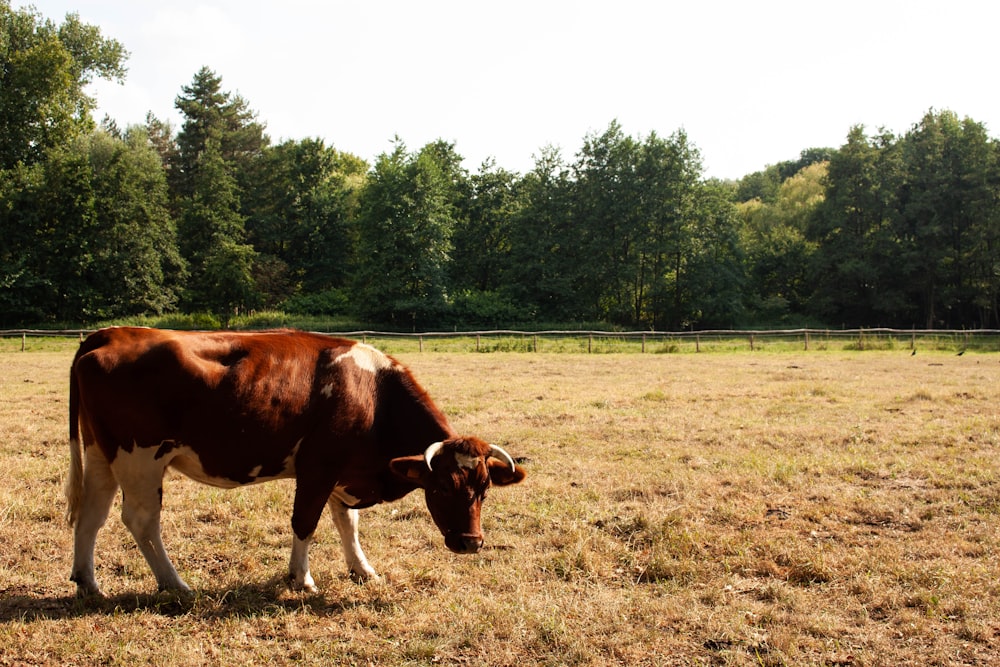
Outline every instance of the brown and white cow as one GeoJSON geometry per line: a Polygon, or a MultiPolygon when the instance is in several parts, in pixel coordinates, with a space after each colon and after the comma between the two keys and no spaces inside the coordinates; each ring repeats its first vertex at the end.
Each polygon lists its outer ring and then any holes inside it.
{"type": "Polygon", "coordinates": [[[118,487],[122,489],[122,518],[153,571],[160,589],[189,591],[164,550],[160,528],[163,475],[169,466],[205,484],[228,488],[294,476],[296,484],[291,523],[293,532],[289,577],[292,588],[316,590],[308,565],[308,548],[325,505],[330,507],[350,572],[361,579],[376,577],[358,542],[358,509],[401,498],[418,487],[425,490],[426,504],[449,549],[458,553],[475,553],[484,544],[480,524],[480,506],[489,486],[519,483],[526,475],[504,450],[474,437],[459,437],[409,371],[393,358],[359,342],[290,330],[253,333],[196,333],[137,328],[109,328],[92,333],[80,346],[72,366],[70,388],[70,466],[67,484],[68,520],[75,528],[73,575],[80,595],[101,594],[93,571],[96,535],[106,520],[118,487]]]}

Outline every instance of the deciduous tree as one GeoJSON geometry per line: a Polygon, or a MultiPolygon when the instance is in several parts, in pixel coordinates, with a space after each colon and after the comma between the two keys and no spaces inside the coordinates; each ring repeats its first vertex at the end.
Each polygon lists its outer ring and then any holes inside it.
{"type": "Polygon", "coordinates": [[[64,146],[75,137],[89,133],[95,127],[90,114],[96,103],[85,92],[86,85],[96,77],[120,81],[124,77],[127,54],[120,42],[103,37],[98,28],[81,22],[77,13],[67,14],[61,26],[45,19],[32,8],[13,10],[8,0],[0,0],[0,169],[9,169],[20,163],[29,165],[41,159],[49,148],[64,146]]]}

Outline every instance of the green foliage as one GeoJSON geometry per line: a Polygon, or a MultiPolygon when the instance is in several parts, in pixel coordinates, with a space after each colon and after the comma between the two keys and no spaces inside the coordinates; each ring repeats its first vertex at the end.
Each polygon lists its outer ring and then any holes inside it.
{"type": "Polygon", "coordinates": [[[77,14],[68,14],[61,26],[44,19],[32,8],[12,10],[8,0],[0,0],[0,170],[13,168],[19,163],[29,165],[41,160],[49,149],[65,145],[73,139],[94,129],[90,114],[95,101],[85,94],[84,87],[96,77],[119,80],[124,76],[126,53],[121,44],[114,40],[104,38],[96,27],[81,23],[77,14]]]}
{"type": "Polygon", "coordinates": [[[259,296],[256,290],[253,270],[258,251],[246,241],[245,217],[241,208],[241,182],[252,159],[258,155],[265,142],[260,125],[256,123],[244,100],[221,91],[221,79],[207,68],[202,68],[176,101],[176,106],[185,115],[185,122],[177,138],[177,169],[173,171],[172,193],[179,212],[180,252],[189,265],[190,273],[183,299],[185,309],[208,310],[226,320],[241,310],[256,306],[259,296]]]}
{"type": "Polygon", "coordinates": [[[247,216],[246,227],[249,241],[259,253],[255,270],[255,279],[267,306],[295,296],[342,289],[348,285],[350,272],[355,260],[356,235],[353,225],[358,205],[358,193],[364,181],[367,166],[362,160],[328,147],[321,140],[304,140],[299,142],[290,141],[265,149],[253,166],[255,186],[244,193],[243,201],[247,216]]]}
{"type": "Polygon", "coordinates": [[[625,136],[618,124],[613,122],[604,134],[588,138],[574,167],[573,214],[580,227],[576,241],[578,256],[584,260],[574,265],[574,286],[591,298],[580,314],[618,324],[656,328],[680,328],[734,322],[741,311],[742,270],[734,232],[734,210],[728,189],[702,180],[700,155],[681,130],[665,140],[654,133],[642,141],[625,136]]]}
{"type": "Polygon", "coordinates": [[[568,168],[557,148],[544,148],[536,158],[534,169],[523,178],[520,190],[521,204],[513,215],[510,237],[511,245],[507,275],[512,296],[526,310],[532,320],[569,321],[579,318],[586,296],[577,283],[579,273],[585,262],[580,253],[577,231],[573,217],[573,185],[568,168]]]}
{"type": "Polygon", "coordinates": [[[95,130],[84,88],[94,77],[122,78],[126,51],[72,14],[58,27],[32,10],[12,10],[8,0],[0,0],[0,321],[6,324],[155,317],[177,310],[211,314],[203,326],[241,326],[248,313],[281,308],[296,317],[315,315],[399,330],[582,321],[629,329],[678,330],[797,322],[920,327],[1000,327],[1000,148],[979,122],[931,110],[903,136],[852,128],[840,149],[814,148],[727,185],[703,179],[700,154],[684,132],[633,138],[614,120],[604,132],[589,134],[570,164],[551,146],[539,150],[533,170],[522,176],[483,162],[478,173],[468,174],[454,145],[439,139],[411,153],[400,139],[371,166],[314,138],[271,145],[247,100],[224,91],[220,75],[202,67],[174,101],[184,120],[179,132],[150,114],[143,126],[119,131],[112,120],[95,130]]]}
{"type": "Polygon", "coordinates": [[[740,244],[744,253],[748,282],[751,287],[747,292],[747,306],[753,319],[774,323],[784,322],[795,313],[802,313],[808,302],[812,285],[809,279],[809,268],[816,245],[806,239],[806,231],[817,209],[824,200],[827,163],[821,162],[808,166],[782,184],[769,204],[757,198],[738,205],[740,220],[740,244]]]}
{"type": "Polygon", "coordinates": [[[289,313],[297,315],[336,315],[349,313],[351,309],[349,295],[342,289],[330,289],[320,292],[308,292],[295,295],[286,300],[282,305],[282,309],[289,313]]]}
{"type": "Polygon", "coordinates": [[[746,175],[737,183],[736,196],[737,201],[743,203],[750,202],[754,200],[769,204],[774,203],[778,200],[783,183],[810,166],[824,163],[829,161],[837,151],[831,148],[812,148],[801,151],[799,159],[780,162],[774,165],[770,165],[763,170],[746,175]]]}
{"type": "Polygon", "coordinates": [[[468,327],[493,327],[497,328],[506,327],[529,321],[530,319],[522,307],[508,296],[500,292],[488,291],[468,290],[455,295],[450,307],[450,319],[457,324],[468,327]]]}
{"type": "Polygon", "coordinates": [[[416,326],[439,320],[446,311],[447,273],[452,236],[458,214],[459,185],[466,177],[460,166],[461,158],[455,153],[452,145],[441,142],[429,144],[416,153],[408,153],[404,144],[397,140],[394,151],[379,156],[361,196],[359,216],[359,257],[363,258],[360,264],[355,287],[362,316],[377,321],[416,326]]]}
{"type": "Polygon", "coordinates": [[[222,323],[213,313],[199,312],[184,314],[173,314],[147,321],[147,325],[160,328],[190,330],[216,330],[222,328],[222,323]]]}
{"type": "Polygon", "coordinates": [[[995,327],[999,325],[1000,274],[997,270],[998,206],[1000,199],[1000,166],[997,143],[988,137],[982,125],[969,119],[961,120],[952,112],[929,113],[905,135],[899,138],[885,133],[869,138],[861,127],[852,128],[847,142],[830,161],[825,202],[810,221],[809,238],[817,244],[812,270],[815,292],[811,309],[823,319],[856,325],[874,324],[924,327],[995,327]]]}
{"type": "Polygon", "coordinates": [[[465,289],[483,291],[498,290],[510,277],[511,234],[514,221],[524,204],[517,174],[498,168],[491,159],[481,166],[480,172],[471,176],[467,188],[469,192],[459,204],[464,212],[457,217],[452,237],[450,280],[453,289],[465,289]]]}
{"type": "Polygon", "coordinates": [[[184,268],[177,251],[174,228],[167,210],[165,175],[141,134],[120,139],[99,131],[62,148],[50,150],[44,163],[12,172],[4,198],[7,206],[0,225],[9,230],[0,262],[7,277],[0,299],[8,316],[27,321],[59,321],[127,316],[144,312],[159,313],[174,307],[184,268]]]}

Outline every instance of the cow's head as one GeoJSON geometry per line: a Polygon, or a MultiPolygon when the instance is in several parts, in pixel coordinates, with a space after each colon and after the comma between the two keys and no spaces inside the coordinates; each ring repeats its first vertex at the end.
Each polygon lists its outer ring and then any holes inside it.
{"type": "Polygon", "coordinates": [[[427,506],[435,523],[443,534],[446,546],[455,553],[475,553],[484,545],[480,521],[481,506],[491,485],[502,486],[518,483],[526,477],[526,471],[516,464],[507,452],[500,448],[473,437],[459,437],[432,444],[423,455],[395,458],[390,463],[391,470],[398,476],[424,489],[427,506]]]}

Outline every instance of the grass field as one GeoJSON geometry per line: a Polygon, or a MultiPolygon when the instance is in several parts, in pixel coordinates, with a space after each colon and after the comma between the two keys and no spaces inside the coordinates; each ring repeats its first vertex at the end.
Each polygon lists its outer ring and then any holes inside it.
{"type": "Polygon", "coordinates": [[[530,475],[522,486],[492,490],[483,510],[487,547],[474,557],[447,552],[418,494],[362,512],[362,545],[384,581],[357,585],[348,578],[335,531],[329,519],[321,523],[311,559],[320,595],[290,593],[285,589],[292,483],[278,482],[229,492],[206,487],[171,473],[165,487],[164,540],[181,574],[197,593],[192,601],[155,593],[155,581],[115,511],[98,540],[97,567],[107,600],[78,602],[70,581],[71,535],[63,520],[68,368],[75,342],[52,342],[33,352],[0,350],[0,665],[433,664],[488,665],[974,665],[1000,662],[1000,354],[898,350],[696,354],[399,353],[460,431],[482,435],[524,459],[530,475]]]}

